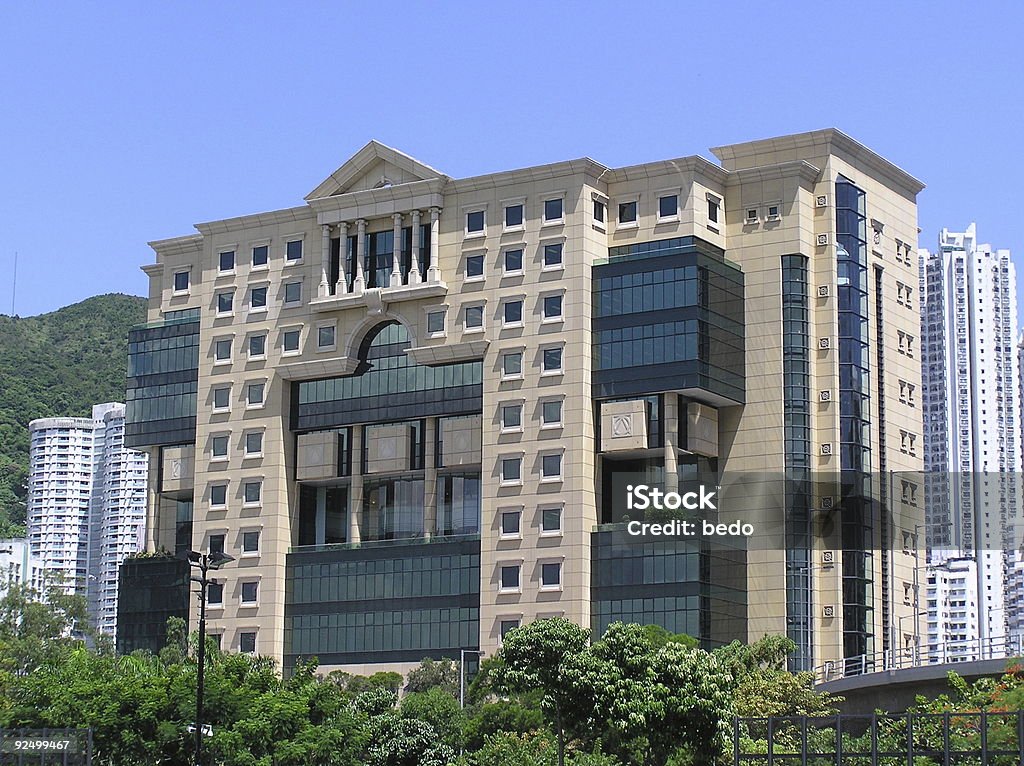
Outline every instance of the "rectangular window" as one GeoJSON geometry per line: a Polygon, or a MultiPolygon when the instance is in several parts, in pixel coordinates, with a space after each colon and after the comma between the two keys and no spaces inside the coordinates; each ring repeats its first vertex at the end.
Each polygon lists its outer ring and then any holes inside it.
{"type": "Polygon", "coordinates": [[[291,262],[301,260],[303,256],[303,240],[291,240],[286,243],[286,261],[291,262]]]}
{"type": "Polygon", "coordinates": [[[769,205],[767,209],[767,214],[768,220],[773,221],[780,219],[780,207],[777,205],[769,205]]]}
{"type": "Polygon", "coordinates": [[[513,511],[504,511],[501,515],[501,535],[507,537],[517,537],[520,535],[521,521],[521,511],[515,510],[513,511]]]}
{"type": "Polygon", "coordinates": [[[467,213],[466,220],[466,230],[468,234],[483,233],[485,225],[485,212],[481,210],[467,213]]]}
{"type": "Polygon", "coordinates": [[[523,300],[510,300],[503,303],[503,323],[507,326],[521,326],[523,322],[523,300]]]}
{"type": "Polygon", "coordinates": [[[511,274],[522,273],[523,269],[523,249],[519,248],[505,251],[503,258],[503,270],[505,274],[511,274]]]}
{"type": "Polygon", "coordinates": [[[560,532],[562,527],[561,522],[562,512],[561,508],[546,508],[542,510],[542,525],[541,529],[542,533],[549,533],[560,532]]]}
{"type": "Polygon", "coordinates": [[[210,486],[210,505],[216,507],[223,507],[227,505],[227,491],[228,485],[224,484],[215,484],[210,486]]]}
{"type": "Polygon", "coordinates": [[[225,544],[225,534],[213,534],[209,536],[209,541],[208,552],[211,554],[224,552],[225,544]]]}
{"type": "Polygon", "coordinates": [[[229,437],[225,435],[221,436],[213,436],[211,439],[211,454],[213,458],[226,458],[228,455],[229,441],[229,437]]]}
{"type": "Polygon", "coordinates": [[[636,200],[620,203],[618,207],[618,221],[619,225],[633,223],[637,222],[637,203],[636,200]]]}
{"type": "Polygon", "coordinates": [[[210,606],[218,605],[218,606],[223,604],[224,584],[215,581],[211,581],[208,586],[207,595],[207,601],[210,606]]]}
{"type": "Polygon", "coordinates": [[[465,327],[470,329],[483,328],[483,306],[468,306],[465,310],[465,327]]]}
{"type": "Polygon", "coordinates": [[[747,210],[745,216],[744,222],[747,224],[756,224],[759,220],[758,216],[758,212],[756,208],[752,208],[747,210]]]}
{"type": "Polygon", "coordinates": [[[233,292],[223,292],[217,294],[217,314],[230,314],[233,310],[233,292]]]}
{"type": "Polygon", "coordinates": [[[708,199],[708,221],[712,223],[717,223],[718,221],[719,204],[716,200],[708,199]]]}
{"type": "Polygon", "coordinates": [[[562,563],[542,563],[541,584],[541,588],[559,588],[561,585],[561,573],[562,563]]]}
{"type": "Polygon", "coordinates": [[[562,362],[563,348],[560,346],[558,347],[547,348],[543,350],[543,365],[542,363],[543,372],[562,372],[562,362]]]}
{"type": "Polygon", "coordinates": [[[253,604],[257,603],[258,597],[258,583],[254,581],[241,582],[241,604],[253,604]]]}
{"type": "Polygon", "coordinates": [[[503,458],[501,462],[501,483],[519,483],[522,479],[521,469],[522,461],[522,457],[515,457],[511,458],[503,458]]]}
{"type": "Polygon", "coordinates": [[[249,342],[249,350],[248,354],[251,359],[262,358],[266,356],[266,334],[250,335],[249,342]]]}
{"type": "Polygon", "coordinates": [[[470,255],[466,257],[466,279],[484,278],[484,255],[480,254],[475,255],[470,255]]]}
{"type": "Polygon", "coordinates": [[[284,303],[287,305],[301,302],[301,294],[302,282],[289,282],[284,285],[284,303]]]}
{"type": "Polygon", "coordinates": [[[245,452],[247,456],[260,455],[263,451],[263,439],[264,433],[262,431],[247,433],[245,437],[245,452]]]}
{"type": "Polygon", "coordinates": [[[234,270],[235,266],[235,255],[234,251],[224,251],[219,254],[219,272],[230,272],[234,270]]]}
{"type": "Polygon", "coordinates": [[[252,248],[252,267],[259,267],[268,265],[269,251],[269,245],[259,245],[252,248]]]}
{"type": "Polygon", "coordinates": [[[520,575],[521,565],[505,565],[500,567],[500,590],[518,590],[520,587],[520,575]]]}
{"type": "Polygon", "coordinates": [[[228,410],[230,407],[230,387],[226,386],[222,386],[213,388],[213,410],[228,410]]]}
{"type": "Polygon", "coordinates": [[[523,226],[524,208],[523,204],[510,205],[505,207],[505,227],[508,228],[523,226]]]}
{"type": "Polygon", "coordinates": [[[427,330],[428,334],[441,334],[445,332],[445,325],[446,311],[432,311],[427,313],[427,330]]]}
{"type": "Polygon", "coordinates": [[[215,361],[221,362],[226,361],[230,361],[231,357],[231,352],[232,342],[229,338],[215,341],[215,361]]]}
{"type": "Polygon", "coordinates": [[[562,313],[563,295],[555,295],[545,296],[543,304],[543,317],[545,320],[562,318],[562,313]]]}
{"type": "Polygon", "coordinates": [[[563,262],[563,243],[558,243],[554,244],[548,244],[544,246],[543,255],[543,264],[544,268],[556,268],[562,266],[563,262]]]}
{"type": "Polygon", "coordinates": [[[545,222],[560,221],[563,217],[563,199],[560,198],[546,200],[544,203],[544,218],[545,222]]]}
{"type": "Polygon", "coordinates": [[[667,195],[659,198],[659,218],[665,219],[668,218],[674,218],[678,216],[678,195],[667,195]]]}
{"type": "Polygon", "coordinates": [[[500,620],[500,636],[502,640],[512,630],[518,628],[521,622],[517,619],[500,620]]]}
{"type": "Polygon", "coordinates": [[[522,376],[522,352],[508,352],[502,355],[502,376],[505,378],[518,378],[522,376]]]}
{"type": "Polygon", "coordinates": [[[251,407],[255,406],[259,406],[264,403],[265,393],[265,383],[261,382],[257,383],[250,383],[247,387],[247,405],[251,407]]]}
{"type": "Polygon", "coordinates": [[[593,202],[593,220],[600,223],[605,223],[605,204],[603,201],[594,199],[593,202]]]}
{"type": "Polygon", "coordinates": [[[551,454],[542,456],[542,478],[546,480],[549,479],[560,479],[562,475],[562,456],[559,452],[558,454],[551,454]]]}
{"type": "Polygon", "coordinates": [[[521,430],[522,426],[522,410],[523,406],[520,404],[512,404],[508,405],[503,405],[501,411],[501,425],[503,431],[521,430]]]}
{"type": "Polygon", "coordinates": [[[552,400],[543,402],[542,407],[542,422],[544,426],[556,425],[560,425],[562,421],[562,400],[552,400]]]}
{"type": "Polygon", "coordinates": [[[242,553],[255,553],[259,551],[259,547],[260,531],[249,531],[243,532],[242,539],[242,553]]]}
{"type": "Polygon", "coordinates": [[[295,330],[289,330],[284,332],[282,338],[282,345],[284,353],[295,353],[299,352],[301,331],[297,329],[295,330]]]}
{"type": "Polygon", "coordinates": [[[262,481],[246,481],[243,486],[243,493],[244,503],[249,504],[257,504],[261,502],[262,481]]]}
{"type": "Polygon", "coordinates": [[[262,287],[252,288],[250,292],[250,309],[259,309],[266,308],[267,304],[268,287],[262,287]]]}
{"type": "Polygon", "coordinates": [[[189,280],[190,275],[188,271],[175,272],[173,283],[175,292],[183,292],[189,290],[190,278],[189,280]]]}
{"type": "Polygon", "coordinates": [[[256,632],[243,632],[239,634],[239,653],[256,654],[256,632]]]}
{"type": "Polygon", "coordinates": [[[335,337],[336,329],[334,325],[327,325],[318,327],[318,348],[331,348],[335,346],[335,337]]]}

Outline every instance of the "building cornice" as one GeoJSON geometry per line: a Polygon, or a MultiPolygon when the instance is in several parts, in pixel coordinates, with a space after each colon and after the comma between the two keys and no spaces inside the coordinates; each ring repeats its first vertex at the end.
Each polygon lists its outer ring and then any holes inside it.
{"type": "Polygon", "coordinates": [[[446,176],[390,186],[338,194],[309,200],[309,208],[316,213],[318,222],[322,224],[363,218],[380,217],[395,213],[403,213],[415,209],[425,210],[431,207],[443,207],[445,186],[451,181],[446,176]]]}
{"type": "Polygon", "coordinates": [[[640,180],[649,178],[682,173],[696,173],[722,184],[726,183],[728,176],[728,172],[718,165],[700,156],[691,156],[639,164],[610,170],[604,179],[611,183],[640,180]]]}
{"type": "Polygon", "coordinates": [[[293,222],[308,221],[312,214],[310,207],[304,206],[253,214],[232,218],[195,224],[195,228],[204,235],[221,234],[261,226],[269,226],[293,222]]]}
{"type": "Polygon", "coordinates": [[[472,341],[431,346],[409,347],[406,352],[416,364],[430,366],[482,359],[485,356],[489,343],[485,338],[472,341]]]}
{"type": "Polygon", "coordinates": [[[583,174],[593,184],[606,179],[609,168],[587,157],[508,171],[503,171],[461,179],[452,179],[450,183],[454,192],[468,192],[501,187],[520,182],[528,183],[583,174]]]}
{"type": "Polygon", "coordinates": [[[183,236],[161,240],[156,240],[148,242],[149,246],[160,255],[167,256],[173,256],[191,253],[202,248],[203,238],[200,234],[192,234],[183,236]]]}
{"type": "Polygon", "coordinates": [[[728,178],[727,185],[751,182],[777,180],[795,176],[812,184],[820,180],[822,171],[812,164],[803,160],[796,160],[770,165],[766,165],[740,169],[728,172],[728,178]]]}

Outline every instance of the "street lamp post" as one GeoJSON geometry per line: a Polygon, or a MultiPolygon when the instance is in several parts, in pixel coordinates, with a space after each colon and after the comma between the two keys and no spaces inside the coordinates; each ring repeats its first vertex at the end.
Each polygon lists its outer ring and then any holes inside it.
{"type": "Polygon", "coordinates": [[[233,557],[220,551],[204,554],[189,550],[182,554],[192,567],[199,569],[200,577],[191,576],[190,580],[199,584],[200,608],[199,631],[199,640],[197,658],[197,678],[195,736],[195,766],[202,766],[201,752],[203,732],[203,706],[205,673],[206,609],[207,589],[209,584],[217,582],[208,578],[208,571],[220,569],[224,564],[234,561],[233,557]]]}

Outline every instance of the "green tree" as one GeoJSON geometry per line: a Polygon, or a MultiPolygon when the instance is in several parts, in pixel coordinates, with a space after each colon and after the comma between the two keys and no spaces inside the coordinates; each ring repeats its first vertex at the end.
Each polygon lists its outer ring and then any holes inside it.
{"type": "Polygon", "coordinates": [[[83,637],[93,635],[88,619],[85,598],[80,595],[69,595],[56,584],[48,584],[42,593],[27,584],[12,583],[0,600],[0,668],[16,676],[25,675],[48,663],[58,663],[82,642],[83,637]]]}
{"type": "Polygon", "coordinates": [[[449,691],[436,685],[424,691],[407,694],[402,700],[400,706],[400,714],[402,718],[420,720],[431,725],[440,741],[454,750],[458,750],[462,743],[465,715],[458,702],[449,691]]]}
{"type": "Polygon", "coordinates": [[[457,699],[459,698],[460,671],[457,663],[449,658],[438,660],[426,658],[421,661],[420,665],[407,673],[405,690],[407,693],[424,692],[436,687],[442,689],[457,699]]]}

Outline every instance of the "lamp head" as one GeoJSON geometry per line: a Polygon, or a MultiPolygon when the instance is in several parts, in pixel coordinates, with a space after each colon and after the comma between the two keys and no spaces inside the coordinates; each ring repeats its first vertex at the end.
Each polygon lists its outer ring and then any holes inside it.
{"type": "Polygon", "coordinates": [[[223,565],[235,560],[235,558],[221,551],[217,551],[208,556],[208,567],[212,569],[220,569],[223,565]]]}

